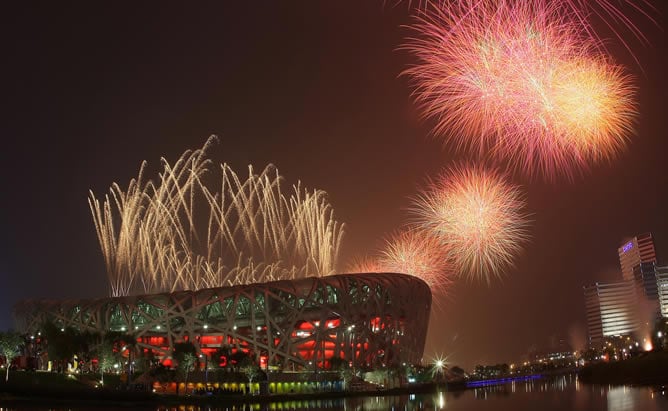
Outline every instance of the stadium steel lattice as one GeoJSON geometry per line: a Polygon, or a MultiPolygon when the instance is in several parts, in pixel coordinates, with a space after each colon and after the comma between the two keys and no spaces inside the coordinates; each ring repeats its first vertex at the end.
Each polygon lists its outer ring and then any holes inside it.
{"type": "Polygon", "coordinates": [[[209,355],[224,346],[256,355],[262,364],[309,369],[329,367],[331,358],[340,358],[353,366],[376,366],[420,362],[424,347],[431,303],[431,291],[425,282],[415,277],[403,274],[380,273],[376,274],[349,274],[291,280],[160,294],[71,301],[26,300],[15,305],[16,324],[22,332],[36,333],[48,320],[60,327],[72,327],[81,331],[101,332],[116,331],[131,333],[137,340],[137,347],[146,355],[152,354],[161,359],[169,358],[176,342],[191,341],[200,352],[209,355]]]}

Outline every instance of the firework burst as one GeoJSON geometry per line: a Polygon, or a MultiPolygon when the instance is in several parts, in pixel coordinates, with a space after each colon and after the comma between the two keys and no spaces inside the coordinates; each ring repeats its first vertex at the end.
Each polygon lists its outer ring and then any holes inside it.
{"type": "Polygon", "coordinates": [[[600,59],[576,58],[562,65],[552,80],[549,101],[543,106],[544,116],[551,125],[554,135],[562,138],[571,152],[578,154],[582,157],[597,160],[620,151],[625,147],[627,136],[632,132],[631,125],[634,120],[635,110],[632,98],[635,92],[628,78],[619,66],[612,65],[600,59]]]}
{"type": "Polygon", "coordinates": [[[89,203],[108,274],[112,296],[203,288],[334,274],[344,227],[335,220],[325,192],[318,190],[308,191],[297,184],[287,194],[281,186],[282,179],[274,167],[270,165],[257,175],[249,165],[247,179],[241,178],[226,164],[220,164],[221,181],[219,190],[211,190],[201,181],[211,163],[205,156],[207,149],[216,138],[211,138],[202,149],[185,152],[173,166],[163,159],[163,171],[159,176],[159,184],[143,180],[144,162],[137,179],[133,179],[126,190],[114,183],[102,202],[90,192],[89,203]]]}
{"type": "Polygon", "coordinates": [[[378,262],[380,268],[387,272],[406,273],[417,277],[426,282],[435,293],[445,293],[451,282],[451,272],[444,247],[440,240],[426,231],[414,229],[409,229],[392,234],[387,240],[378,262]]]}
{"type": "Polygon", "coordinates": [[[559,7],[536,2],[493,2],[484,0],[473,5],[466,1],[437,10],[432,14],[423,13],[414,27],[419,36],[408,41],[406,48],[419,59],[419,63],[405,72],[414,81],[415,98],[424,115],[436,119],[435,134],[448,136],[458,147],[471,148],[507,160],[517,169],[551,178],[561,174],[571,176],[574,171],[588,168],[591,163],[612,158],[624,148],[635,117],[634,88],[622,70],[598,54],[596,44],[585,37],[579,25],[564,17],[559,7]]]}
{"type": "Polygon", "coordinates": [[[528,221],[527,216],[522,213],[525,203],[523,197],[518,188],[507,183],[499,174],[477,168],[458,168],[442,175],[414,200],[412,211],[419,226],[438,239],[446,255],[446,259],[453,264],[455,271],[471,279],[482,279],[489,283],[493,277],[498,277],[504,270],[513,265],[514,259],[522,249],[522,244],[528,237],[527,229],[528,221]]]}

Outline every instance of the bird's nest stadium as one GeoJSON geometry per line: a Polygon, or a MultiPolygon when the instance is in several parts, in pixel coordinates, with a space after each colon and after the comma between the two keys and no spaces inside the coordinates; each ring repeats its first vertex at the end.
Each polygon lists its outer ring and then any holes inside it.
{"type": "Polygon", "coordinates": [[[262,365],[304,369],[329,368],[335,357],[357,367],[368,366],[373,367],[420,362],[424,348],[431,304],[431,292],[427,284],[414,276],[390,273],[369,274],[346,274],[178,292],[85,300],[26,300],[17,304],[14,311],[17,328],[24,333],[36,333],[48,320],[61,328],[72,327],[78,330],[103,333],[111,331],[124,332],[136,337],[138,350],[144,355],[168,360],[177,342],[192,341],[199,353],[210,355],[226,345],[233,353],[238,350],[255,355],[262,365]]]}

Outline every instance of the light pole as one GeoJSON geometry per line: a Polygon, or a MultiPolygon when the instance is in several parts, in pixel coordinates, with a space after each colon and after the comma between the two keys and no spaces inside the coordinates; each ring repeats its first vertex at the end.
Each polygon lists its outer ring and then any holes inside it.
{"type": "Polygon", "coordinates": [[[432,379],[436,382],[443,381],[445,378],[446,359],[441,358],[436,358],[433,363],[432,368],[432,379]]]}
{"type": "Polygon", "coordinates": [[[129,386],[131,382],[132,370],[132,351],[129,345],[128,347],[127,345],[122,348],[121,352],[126,350],[127,348],[128,352],[127,375],[127,385],[129,386]]]}
{"type": "Polygon", "coordinates": [[[353,373],[353,375],[355,375],[356,349],[355,345],[354,332],[355,324],[348,326],[347,331],[348,329],[350,342],[351,350],[351,361],[353,373]]]}
{"type": "Polygon", "coordinates": [[[200,358],[204,358],[205,364],[205,384],[207,387],[208,389],[208,355],[205,353],[203,353],[199,355],[200,358]]]}

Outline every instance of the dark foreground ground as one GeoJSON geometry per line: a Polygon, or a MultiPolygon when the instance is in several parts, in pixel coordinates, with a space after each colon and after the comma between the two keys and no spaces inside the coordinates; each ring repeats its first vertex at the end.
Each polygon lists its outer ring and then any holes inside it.
{"type": "Polygon", "coordinates": [[[644,354],[624,361],[593,364],[585,367],[579,372],[579,376],[582,382],[593,384],[632,385],[638,385],[657,386],[668,385],[668,351],[659,351],[644,354]]]}

